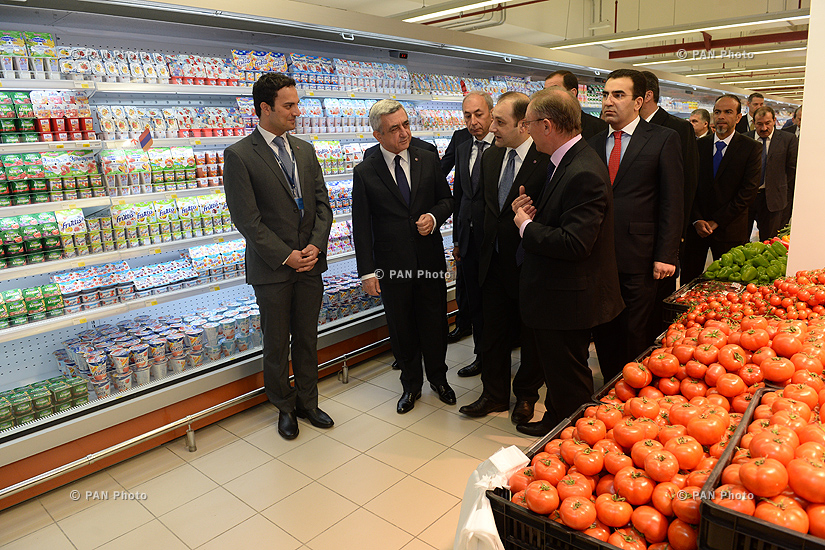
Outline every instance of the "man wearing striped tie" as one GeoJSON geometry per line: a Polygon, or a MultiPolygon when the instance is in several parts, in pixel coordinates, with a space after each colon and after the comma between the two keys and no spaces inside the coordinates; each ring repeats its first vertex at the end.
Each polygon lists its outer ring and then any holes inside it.
{"type": "Polygon", "coordinates": [[[656,298],[656,281],[674,275],[683,228],[684,208],[684,177],[681,142],[678,133],[667,127],[651,124],[640,118],[639,112],[643,103],[647,85],[644,75],[636,70],[620,69],[609,74],[603,93],[603,118],[609,123],[609,128],[590,139],[589,143],[607,166],[613,193],[615,230],[614,237],[621,292],[626,308],[615,320],[594,329],[594,339],[605,384],[620,372],[625,364],[643,352],[655,339],[650,321],[656,298]]]}

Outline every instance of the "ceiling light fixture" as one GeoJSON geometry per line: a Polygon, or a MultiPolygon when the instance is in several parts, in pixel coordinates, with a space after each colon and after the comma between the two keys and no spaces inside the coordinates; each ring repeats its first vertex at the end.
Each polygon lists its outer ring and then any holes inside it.
{"type": "Polygon", "coordinates": [[[414,17],[403,19],[404,22],[415,23],[443,16],[451,15],[462,12],[485,7],[495,4],[506,3],[501,0],[487,0],[478,2],[457,7],[438,11],[431,13],[414,17]]]}
{"type": "Polygon", "coordinates": [[[798,65],[794,66],[773,67],[758,69],[750,69],[746,68],[740,69],[732,69],[728,71],[701,73],[691,74],[685,76],[705,77],[709,76],[728,75],[732,76],[739,73],[750,73],[772,71],[776,71],[798,69],[805,69],[807,65],[798,65]]]}
{"type": "Polygon", "coordinates": [[[564,44],[557,46],[547,46],[551,49],[565,49],[595,45],[600,45],[639,40],[654,39],[665,37],[696,33],[745,27],[750,26],[784,22],[791,20],[805,20],[810,18],[810,14],[795,15],[789,14],[786,16],[738,22],[724,25],[702,26],[695,26],[680,30],[675,30],[656,32],[633,36],[628,36],[609,39],[594,39],[581,42],[564,44]]]}
{"type": "Polygon", "coordinates": [[[772,86],[752,87],[749,89],[756,90],[763,90],[786,89],[803,89],[805,85],[784,85],[772,86]]]}
{"type": "Polygon", "coordinates": [[[805,80],[805,77],[796,77],[792,78],[787,78],[765,79],[756,80],[736,81],[719,81],[720,84],[734,85],[745,84],[750,84],[759,83],[788,81],[805,80]]]}
{"type": "MultiPolygon", "coordinates": [[[[682,59],[678,58],[674,59],[644,62],[640,63],[634,63],[633,66],[645,66],[661,64],[680,63],[688,63],[713,60],[718,61],[720,57],[707,57],[705,58],[699,57],[688,59],[689,58],[682,59]]],[[[781,49],[757,51],[747,52],[750,54],[757,55],[807,50],[807,46],[801,46],[799,47],[785,48],[781,49]]]]}

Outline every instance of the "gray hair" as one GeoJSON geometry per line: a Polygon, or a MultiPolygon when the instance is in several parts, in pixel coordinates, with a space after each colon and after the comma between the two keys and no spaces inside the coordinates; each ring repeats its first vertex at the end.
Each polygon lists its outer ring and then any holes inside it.
{"type": "Polygon", "coordinates": [[[702,108],[698,108],[691,112],[691,115],[696,115],[700,117],[703,121],[709,124],[710,124],[710,114],[707,110],[702,108]]]}
{"type": "Polygon", "coordinates": [[[563,87],[554,86],[535,92],[529,100],[539,118],[550,120],[560,131],[571,136],[581,134],[581,107],[577,99],[572,97],[563,87]]]}
{"type": "Polygon", "coordinates": [[[464,101],[468,98],[472,96],[477,96],[482,98],[487,105],[489,111],[493,108],[494,104],[492,96],[488,92],[484,91],[469,91],[465,96],[462,101],[462,107],[464,101]]]}
{"type": "Polygon", "coordinates": [[[369,119],[370,125],[374,131],[381,132],[382,116],[394,113],[400,109],[403,109],[403,105],[399,102],[393,99],[382,99],[375,103],[370,110],[369,115],[369,119]]]}

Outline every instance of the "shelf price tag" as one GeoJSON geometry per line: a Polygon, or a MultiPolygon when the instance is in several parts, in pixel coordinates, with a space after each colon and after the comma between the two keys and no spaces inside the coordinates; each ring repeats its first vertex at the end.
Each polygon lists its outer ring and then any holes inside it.
{"type": "Polygon", "coordinates": [[[73,325],[77,325],[84,324],[87,322],[87,318],[85,317],[80,317],[82,318],[75,319],[72,321],[73,325]]]}
{"type": "Polygon", "coordinates": [[[319,136],[317,135],[311,135],[310,138],[312,140],[318,140],[319,138],[319,136]]]}
{"type": "Polygon", "coordinates": [[[218,187],[219,188],[215,188],[213,191],[214,194],[222,194],[223,192],[223,187],[218,187]]]}
{"type": "Polygon", "coordinates": [[[391,94],[390,98],[391,97],[393,99],[397,99],[397,96],[395,94],[391,94]]]}
{"type": "Polygon", "coordinates": [[[78,261],[77,263],[77,267],[80,268],[85,267],[86,263],[85,261],[78,261]]]}
{"type": "Polygon", "coordinates": [[[220,286],[216,285],[214,286],[212,286],[211,289],[213,291],[218,291],[220,290],[220,286]]]}
{"type": "Polygon", "coordinates": [[[203,142],[199,139],[193,138],[191,139],[190,140],[190,145],[201,145],[202,143],[203,142]]]}
{"type": "Polygon", "coordinates": [[[153,251],[154,254],[158,254],[162,253],[162,249],[160,248],[155,248],[153,251]]]}
{"type": "Polygon", "coordinates": [[[148,301],[147,300],[144,304],[145,308],[146,307],[156,306],[158,304],[157,300],[153,300],[155,299],[148,301]]]}
{"type": "Polygon", "coordinates": [[[364,135],[362,134],[358,134],[358,138],[361,139],[365,138],[364,137],[364,135]]]}
{"type": "Polygon", "coordinates": [[[80,89],[90,89],[92,86],[92,82],[74,81],[74,87],[80,89]]]}
{"type": "Polygon", "coordinates": [[[313,96],[315,95],[314,91],[310,91],[312,90],[308,91],[307,90],[307,95],[309,96],[313,96]]]}
{"type": "Polygon", "coordinates": [[[119,199],[118,202],[119,205],[125,205],[126,203],[127,202],[123,199],[119,199]]]}
{"type": "Polygon", "coordinates": [[[53,146],[55,146],[55,149],[65,149],[65,144],[61,143],[57,143],[53,146]]]}
{"type": "Polygon", "coordinates": [[[356,94],[351,92],[350,95],[351,98],[355,98],[356,96],[356,94]]]}
{"type": "Polygon", "coordinates": [[[223,237],[216,237],[213,239],[215,243],[221,243],[225,242],[223,237]]]}

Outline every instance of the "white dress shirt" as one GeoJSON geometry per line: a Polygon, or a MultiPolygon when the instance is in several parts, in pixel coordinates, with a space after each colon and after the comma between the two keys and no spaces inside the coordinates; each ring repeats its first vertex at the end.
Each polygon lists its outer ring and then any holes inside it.
{"type": "Polygon", "coordinates": [[[714,133],[713,155],[715,155],[717,150],[717,146],[715,144],[722,140],[725,144],[725,146],[722,150],[722,156],[724,156],[734,134],[733,131],[728,137],[723,140],[719,138],[717,134],[714,133]]]}
{"type": "MultiPolygon", "coordinates": [[[[473,165],[474,166],[478,150],[475,144],[476,140],[477,141],[475,137],[473,137],[471,145],[469,163],[469,172],[472,176],[473,165]]],[[[484,147],[485,152],[494,141],[495,136],[491,131],[481,140],[488,144],[484,147]]]]}
{"type": "MultiPolygon", "coordinates": [[[[638,115],[634,120],[629,123],[624,127],[619,130],[624,133],[621,138],[621,143],[620,164],[626,151],[633,134],[641,119],[638,115]]],[[[606,158],[609,162],[613,148],[615,144],[615,139],[613,135],[616,130],[611,126],[608,131],[606,142],[606,158]]]]}
{"type": "MultiPolygon", "coordinates": [[[[771,133],[767,138],[765,142],[765,148],[766,154],[768,154],[774,133],[777,129],[775,127],[771,132],[771,133]]],[[[755,138],[762,146],[762,137],[755,133],[755,138]]],[[[765,185],[764,182],[758,189],[765,189],[765,185]]]]}
{"type": "MultiPolygon", "coordinates": [[[[515,148],[516,154],[514,161],[514,180],[517,178],[519,171],[528,152],[533,143],[533,138],[528,136],[524,143],[515,148]]],[[[506,168],[507,161],[510,151],[514,149],[508,147],[505,152],[504,159],[501,170],[500,170],[498,187],[500,186],[502,177],[506,168]]]]}
{"type": "Polygon", "coordinates": [[[645,119],[646,122],[650,123],[651,119],[653,118],[660,108],[657,106],[656,110],[655,110],[647,117],[645,119]]]}

